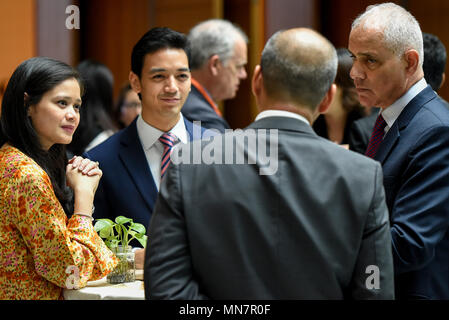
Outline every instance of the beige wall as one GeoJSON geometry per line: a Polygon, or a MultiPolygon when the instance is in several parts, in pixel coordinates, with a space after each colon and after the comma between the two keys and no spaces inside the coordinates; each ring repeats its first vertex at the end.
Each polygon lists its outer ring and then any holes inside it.
{"type": "Polygon", "coordinates": [[[36,24],[35,13],[35,0],[22,0],[16,1],[2,0],[0,3],[0,39],[1,43],[0,56],[0,92],[14,70],[22,61],[32,57],[36,54],[36,43],[35,28],[36,24]]]}

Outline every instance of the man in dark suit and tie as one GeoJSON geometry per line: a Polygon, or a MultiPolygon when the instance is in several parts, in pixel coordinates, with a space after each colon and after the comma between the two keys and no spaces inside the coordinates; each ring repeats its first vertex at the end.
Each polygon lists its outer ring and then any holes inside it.
{"type": "Polygon", "coordinates": [[[380,164],[365,157],[349,151],[317,135],[310,124],[329,107],[336,90],[333,84],[337,68],[337,52],[329,41],[311,29],[292,29],[276,33],[270,38],[262,54],[261,65],[255,68],[252,83],[253,92],[261,112],[254,123],[243,131],[229,132],[203,144],[201,151],[193,144],[179,149],[162,185],[150,225],[144,272],[146,297],[152,299],[387,299],[394,298],[392,259],[388,217],[383,188],[380,164]],[[201,152],[202,161],[190,161],[201,152]]]}
{"type": "Polygon", "coordinates": [[[184,118],[180,112],[190,90],[191,80],[188,59],[188,43],[185,35],[167,28],[153,28],[141,37],[133,48],[131,60],[130,84],[142,102],[142,112],[131,125],[109,138],[108,140],[86,153],[85,156],[100,163],[103,175],[95,197],[95,218],[109,218],[113,220],[118,216],[125,216],[147,226],[150,220],[162,176],[167,166],[172,144],[185,143],[195,138],[199,139],[203,130],[184,118]]]}
{"type": "Polygon", "coordinates": [[[247,77],[245,66],[247,62],[247,37],[242,30],[227,20],[219,19],[211,19],[200,23],[192,28],[188,35],[191,48],[190,66],[192,71],[192,90],[182,110],[183,115],[191,121],[201,121],[201,126],[210,129],[215,129],[222,133],[230,127],[217,106],[217,102],[234,98],[239,87],[240,81],[247,77]]]}
{"type": "Polygon", "coordinates": [[[423,70],[423,46],[422,33],[418,23],[412,15],[403,8],[392,3],[367,7],[366,11],[354,21],[349,39],[349,49],[352,53],[354,62],[351,71],[360,100],[364,106],[379,106],[382,110],[376,122],[366,154],[381,163],[383,168],[385,192],[390,215],[391,233],[394,262],[396,297],[400,299],[449,299],[449,115],[449,111],[445,104],[425,81],[423,70]]]}
{"type": "MultiPolygon", "coordinates": [[[[426,81],[436,93],[441,88],[445,81],[445,69],[447,56],[445,47],[438,37],[432,34],[423,32],[424,59],[423,64],[424,77],[426,81]]],[[[355,121],[352,125],[349,136],[349,144],[350,150],[364,154],[368,145],[374,125],[378,115],[379,108],[371,108],[373,109],[370,115],[361,119],[355,121]]],[[[449,108],[447,101],[444,101],[448,107],[449,108]]]]}

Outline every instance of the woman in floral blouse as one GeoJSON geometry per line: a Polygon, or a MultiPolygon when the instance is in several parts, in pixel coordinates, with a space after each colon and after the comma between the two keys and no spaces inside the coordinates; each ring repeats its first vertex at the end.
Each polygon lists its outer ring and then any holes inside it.
{"type": "Polygon", "coordinates": [[[0,124],[0,299],[62,299],[62,288],[84,287],[89,280],[100,279],[109,273],[117,263],[117,259],[95,232],[92,223],[93,198],[102,173],[97,164],[77,156],[68,162],[64,146],[72,141],[72,136],[79,123],[82,85],[77,72],[66,64],[52,59],[39,57],[26,60],[15,71],[11,77],[3,97],[0,124]]]}

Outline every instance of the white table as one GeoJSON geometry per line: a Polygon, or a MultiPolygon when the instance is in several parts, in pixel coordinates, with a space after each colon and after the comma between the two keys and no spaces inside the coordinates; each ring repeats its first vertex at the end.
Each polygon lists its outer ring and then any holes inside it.
{"type": "MultiPolygon", "coordinates": [[[[63,295],[65,300],[144,300],[144,282],[140,280],[128,283],[116,284],[111,284],[107,283],[106,277],[99,280],[88,282],[87,286],[78,290],[63,289],[63,295]]],[[[139,275],[138,270],[136,270],[136,279],[142,279],[139,275]]]]}

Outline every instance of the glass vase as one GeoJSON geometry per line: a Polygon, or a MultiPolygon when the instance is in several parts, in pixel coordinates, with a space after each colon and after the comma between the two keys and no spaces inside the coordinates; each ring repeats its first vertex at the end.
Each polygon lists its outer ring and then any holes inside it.
{"type": "Polygon", "coordinates": [[[122,246],[120,246],[111,249],[116,256],[119,260],[119,262],[113,271],[107,275],[107,282],[113,284],[123,283],[128,282],[135,282],[135,255],[131,247],[127,247],[125,251],[122,246]]]}

